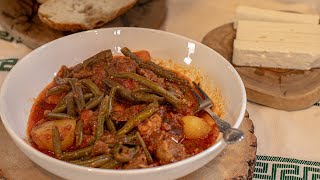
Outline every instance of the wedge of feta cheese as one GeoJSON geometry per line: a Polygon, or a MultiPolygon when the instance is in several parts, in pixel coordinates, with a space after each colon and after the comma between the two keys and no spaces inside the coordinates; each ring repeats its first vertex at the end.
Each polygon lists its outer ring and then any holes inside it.
{"type": "Polygon", "coordinates": [[[288,23],[272,22],[258,21],[243,20],[239,21],[239,28],[236,30],[238,31],[255,32],[260,31],[277,32],[292,33],[296,33],[313,34],[320,35],[320,25],[310,24],[304,24],[288,23]]]}
{"type": "Polygon", "coordinates": [[[273,10],[269,10],[257,8],[246,6],[238,6],[236,9],[234,28],[236,29],[237,27],[238,20],[256,20],[260,21],[279,22],[299,23],[304,24],[319,24],[319,15],[303,14],[287,12],[273,10]]]}
{"type": "Polygon", "coordinates": [[[311,68],[315,68],[320,67],[320,42],[316,43],[298,43],[276,42],[258,41],[234,40],[233,59],[233,64],[240,66],[246,66],[265,67],[274,68],[291,69],[310,70],[311,68]]]}
{"type": "Polygon", "coordinates": [[[252,21],[240,20],[238,26],[236,37],[237,40],[258,41],[284,42],[316,43],[320,41],[320,25],[303,24],[281,23],[268,22],[256,21],[252,21]]]}

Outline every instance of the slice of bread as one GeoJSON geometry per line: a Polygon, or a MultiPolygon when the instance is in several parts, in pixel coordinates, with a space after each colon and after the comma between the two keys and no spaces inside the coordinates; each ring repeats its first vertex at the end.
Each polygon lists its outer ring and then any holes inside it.
{"type": "Polygon", "coordinates": [[[134,6],[137,0],[47,0],[45,3],[41,4],[38,11],[38,15],[41,21],[49,26],[54,29],[62,31],[71,31],[73,32],[77,31],[93,29],[101,26],[121,15],[134,6]]]}

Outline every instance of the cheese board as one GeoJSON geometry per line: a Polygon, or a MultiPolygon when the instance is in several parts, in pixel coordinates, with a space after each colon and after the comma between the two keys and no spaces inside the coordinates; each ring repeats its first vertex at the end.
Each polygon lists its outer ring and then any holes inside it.
{"type": "MultiPolygon", "coordinates": [[[[30,48],[34,49],[46,43],[69,34],[72,32],[65,32],[59,31],[52,29],[48,26],[41,22],[37,14],[37,12],[39,5],[36,0],[0,0],[0,23],[5,30],[9,32],[12,36],[16,38],[20,38],[22,42],[30,48]]],[[[118,17],[112,21],[104,25],[102,28],[109,27],[140,27],[157,29],[161,26],[165,19],[167,10],[166,4],[166,0],[142,0],[131,9],[124,14],[118,17]]]]}
{"type": "MultiPolygon", "coordinates": [[[[237,66],[233,64],[233,65],[241,77],[246,88],[248,100],[256,103],[277,109],[291,111],[305,109],[319,101],[320,97],[320,68],[314,68],[310,70],[297,70],[287,69],[265,68],[259,67],[237,66]]],[[[236,31],[233,27],[233,23],[228,23],[212,30],[203,38],[202,43],[208,46],[216,51],[226,58],[232,64],[233,46],[233,42],[236,37],[236,31]]]]}

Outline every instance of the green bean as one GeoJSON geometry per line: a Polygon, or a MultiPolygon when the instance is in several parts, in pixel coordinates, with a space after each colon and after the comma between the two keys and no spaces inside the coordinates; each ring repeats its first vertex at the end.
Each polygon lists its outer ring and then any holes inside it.
{"type": "Polygon", "coordinates": [[[136,140],[137,138],[136,134],[134,133],[131,134],[130,132],[130,134],[126,136],[125,140],[125,144],[127,142],[131,142],[136,140]]]}
{"type": "Polygon", "coordinates": [[[148,102],[150,103],[154,101],[160,101],[158,102],[164,101],[164,98],[162,97],[156,96],[158,95],[151,94],[149,94],[154,92],[151,89],[143,87],[139,87],[134,89],[133,88],[131,95],[132,93],[132,95],[136,100],[144,102],[148,102]]]}
{"type": "Polygon", "coordinates": [[[92,93],[96,96],[100,95],[101,94],[102,94],[98,86],[89,79],[84,79],[80,81],[82,82],[80,83],[82,83],[87,87],[89,88],[92,93]]]}
{"type": "Polygon", "coordinates": [[[93,97],[95,96],[91,93],[86,93],[83,95],[85,100],[86,101],[92,98],[93,97]]]}
{"type": "Polygon", "coordinates": [[[46,92],[46,96],[51,96],[49,95],[57,94],[63,92],[67,92],[71,90],[71,87],[69,85],[63,84],[64,85],[59,85],[54,87],[50,89],[46,92]]]}
{"type": "Polygon", "coordinates": [[[85,105],[85,101],[83,96],[83,92],[81,87],[81,83],[78,82],[78,80],[72,80],[74,79],[70,80],[69,81],[69,82],[72,88],[75,100],[76,103],[78,108],[79,112],[83,109],[85,105]]]}
{"type": "Polygon", "coordinates": [[[113,151],[113,155],[116,161],[124,163],[128,162],[133,159],[136,154],[137,154],[140,149],[139,146],[137,146],[134,148],[128,148],[128,147],[123,145],[119,143],[116,143],[114,148],[113,151]]]}
{"type": "Polygon", "coordinates": [[[72,80],[78,80],[75,78],[65,78],[67,77],[64,78],[58,77],[53,78],[55,79],[55,83],[59,85],[69,84],[69,81],[72,80]]]}
{"type": "Polygon", "coordinates": [[[134,89],[133,88],[132,93],[141,92],[149,93],[153,93],[153,91],[151,89],[143,87],[139,87],[134,89]]]}
{"type": "Polygon", "coordinates": [[[144,63],[143,62],[143,61],[133,53],[126,47],[123,47],[121,50],[122,53],[126,56],[133,60],[138,64],[144,63]]]}
{"type": "Polygon", "coordinates": [[[103,99],[101,103],[99,108],[98,121],[96,127],[96,138],[94,139],[99,140],[102,135],[104,131],[104,125],[105,119],[108,109],[108,104],[107,106],[109,97],[107,94],[103,99]]]}
{"type": "Polygon", "coordinates": [[[123,135],[117,136],[117,142],[121,142],[121,143],[130,145],[134,145],[138,144],[136,142],[137,136],[136,138],[135,130],[133,134],[132,132],[134,131],[132,131],[127,135],[123,135]]]}
{"type": "Polygon", "coordinates": [[[119,131],[118,129],[117,135],[123,135],[129,132],[130,131],[141,122],[146,119],[150,117],[152,115],[158,110],[159,104],[156,100],[155,102],[151,103],[141,112],[135,116],[129,119],[125,124],[119,131]]]}
{"type": "Polygon", "coordinates": [[[100,167],[111,161],[111,157],[108,158],[100,159],[90,163],[82,164],[84,166],[89,167],[93,167],[95,168],[100,167]]]}
{"type": "Polygon", "coordinates": [[[115,96],[115,92],[116,93],[118,89],[117,85],[116,87],[112,87],[110,93],[109,98],[107,104],[106,122],[107,127],[110,132],[114,134],[116,133],[116,129],[114,124],[110,117],[110,115],[112,111],[113,104],[115,96]]]}
{"type": "Polygon", "coordinates": [[[77,164],[83,162],[81,161],[85,161],[90,159],[93,158],[89,155],[90,156],[86,156],[79,158],[81,159],[72,160],[66,161],[73,164],[77,164]]]}
{"type": "Polygon", "coordinates": [[[61,67],[63,69],[63,73],[62,77],[64,78],[65,77],[70,73],[68,67],[64,65],[61,67]]]}
{"type": "Polygon", "coordinates": [[[188,84],[188,81],[184,79],[178,78],[176,73],[175,73],[171,71],[167,70],[151,61],[143,62],[140,58],[130,51],[127,47],[123,47],[121,50],[122,53],[126,56],[135,61],[139,66],[139,67],[151,70],[153,72],[157,75],[161,77],[163,77],[170,81],[184,84],[184,85],[188,84]]]}
{"type": "Polygon", "coordinates": [[[82,120],[78,120],[76,124],[75,131],[76,143],[76,147],[80,147],[81,143],[82,145],[83,137],[83,122],[82,120]]]}
{"type": "Polygon", "coordinates": [[[103,94],[98,94],[100,95],[96,96],[89,101],[85,106],[85,109],[91,109],[99,105],[101,102],[104,96],[103,94]]]}
{"type": "Polygon", "coordinates": [[[80,149],[70,152],[66,152],[62,154],[62,159],[65,160],[73,160],[78,159],[83,157],[88,156],[91,154],[93,147],[94,146],[88,146],[88,147],[80,149]]]}
{"type": "Polygon", "coordinates": [[[113,159],[114,160],[112,160],[109,162],[108,162],[104,165],[99,168],[108,169],[113,169],[118,167],[122,165],[122,163],[117,161],[113,159]]]}
{"type": "Polygon", "coordinates": [[[75,108],[75,104],[73,96],[73,95],[72,91],[70,94],[69,92],[66,96],[66,100],[67,114],[71,116],[75,116],[76,114],[75,108]]]}
{"type": "Polygon", "coordinates": [[[106,159],[106,158],[110,160],[111,159],[111,155],[104,154],[99,156],[98,156],[84,160],[79,160],[71,161],[67,161],[74,164],[82,165],[85,164],[89,164],[94,162],[98,160],[105,159],[106,159]]]}
{"type": "Polygon", "coordinates": [[[81,63],[79,64],[77,64],[73,69],[66,77],[67,78],[69,78],[73,76],[73,74],[78,72],[83,69],[83,64],[81,63]]]}
{"type": "Polygon", "coordinates": [[[129,73],[125,73],[111,74],[115,77],[122,78],[127,78],[132,79],[145,86],[146,86],[152,90],[156,93],[162,96],[170,103],[174,106],[179,109],[183,105],[183,101],[179,99],[175,96],[157,84],[150,80],[140,75],[134,73],[128,72],[129,73]]]}
{"type": "Polygon", "coordinates": [[[95,157],[88,160],[82,161],[80,161],[74,164],[76,164],[81,165],[89,167],[95,167],[93,168],[99,167],[105,164],[110,161],[111,161],[111,157],[113,156],[110,155],[102,155],[95,157]]]}
{"type": "Polygon", "coordinates": [[[137,101],[148,102],[150,103],[154,101],[163,101],[165,100],[164,97],[160,97],[154,94],[151,94],[143,92],[132,92],[132,95],[137,101]]]}
{"type": "Polygon", "coordinates": [[[56,158],[61,159],[62,155],[62,152],[61,143],[59,130],[55,125],[52,129],[52,142],[54,154],[56,158]]]}
{"type": "Polygon", "coordinates": [[[153,160],[151,155],[147,148],[145,143],[141,136],[140,137],[140,133],[138,132],[136,132],[136,135],[139,142],[145,153],[147,161],[149,164],[153,163],[153,160]]]}
{"type": "Polygon", "coordinates": [[[66,100],[66,96],[64,96],[59,102],[56,106],[52,111],[54,113],[59,113],[63,112],[67,109],[66,100]]]}
{"type": "Polygon", "coordinates": [[[127,89],[119,83],[107,78],[103,80],[104,83],[111,88],[114,87],[118,87],[119,89],[119,91],[118,91],[121,96],[122,97],[130,101],[134,102],[135,100],[135,99],[132,95],[130,90],[127,89]]]}
{"type": "Polygon", "coordinates": [[[63,119],[76,119],[75,117],[65,113],[58,113],[50,112],[46,114],[46,117],[50,119],[56,119],[54,120],[63,119]]]}
{"type": "Polygon", "coordinates": [[[117,132],[116,129],[116,128],[111,118],[107,118],[106,123],[108,129],[111,133],[115,134],[117,132]]]}
{"type": "Polygon", "coordinates": [[[95,55],[83,61],[83,65],[86,69],[89,66],[91,66],[96,63],[102,60],[111,60],[113,57],[112,53],[110,49],[102,51],[95,55]]]}

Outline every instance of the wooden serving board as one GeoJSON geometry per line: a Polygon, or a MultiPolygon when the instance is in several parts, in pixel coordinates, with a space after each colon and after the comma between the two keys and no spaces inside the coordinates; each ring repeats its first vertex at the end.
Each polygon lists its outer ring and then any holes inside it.
{"type": "MultiPolygon", "coordinates": [[[[246,67],[233,65],[241,77],[245,85],[248,99],[253,102],[270,107],[278,109],[290,111],[308,108],[320,100],[320,68],[314,69],[308,71],[300,70],[291,70],[255,67],[246,67]]],[[[233,22],[219,27],[211,31],[203,38],[202,42],[216,51],[224,57],[230,62],[232,61],[233,46],[233,42],[236,36],[236,32],[233,28],[233,22]]]]}
{"type": "MultiPolygon", "coordinates": [[[[252,122],[249,118],[249,114],[247,112],[240,128],[242,129],[246,137],[239,143],[228,146],[219,156],[200,169],[180,179],[183,180],[192,180],[199,179],[204,180],[221,179],[252,179],[253,175],[256,158],[257,142],[256,136],[254,134],[254,127],[252,122]]],[[[1,141],[0,152],[1,161],[0,162],[0,180],[9,180],[13,179],[17,180],[32,179],[35,177],[39,180],[61,180],[61,178],[54,175],[38,166],[30,160],[23,154],[13,142],[7,133],[0,120],[0,137],[1,141]]]]}
{"type": "MultiPolygon", "coordinates": [[[[41,22],[37,15],[37,10],[39,6],[36,0],[0,0],[0,23],[10,34],[16,38],[20,38],[24,44],[33,49],[38,47],[46,43],[72,33],[68,32],[63,32],[51,29],[48,26],[41,22]]],[[[166,4],[166,0],[140,0],[140,2],[127,12],[121,16],[117,18],[111,22],[106,24],[104,27],[134,27],[155,28],[153,29],[159,28],[164,21],[166,16],[167,9],[166,4]]]]}

